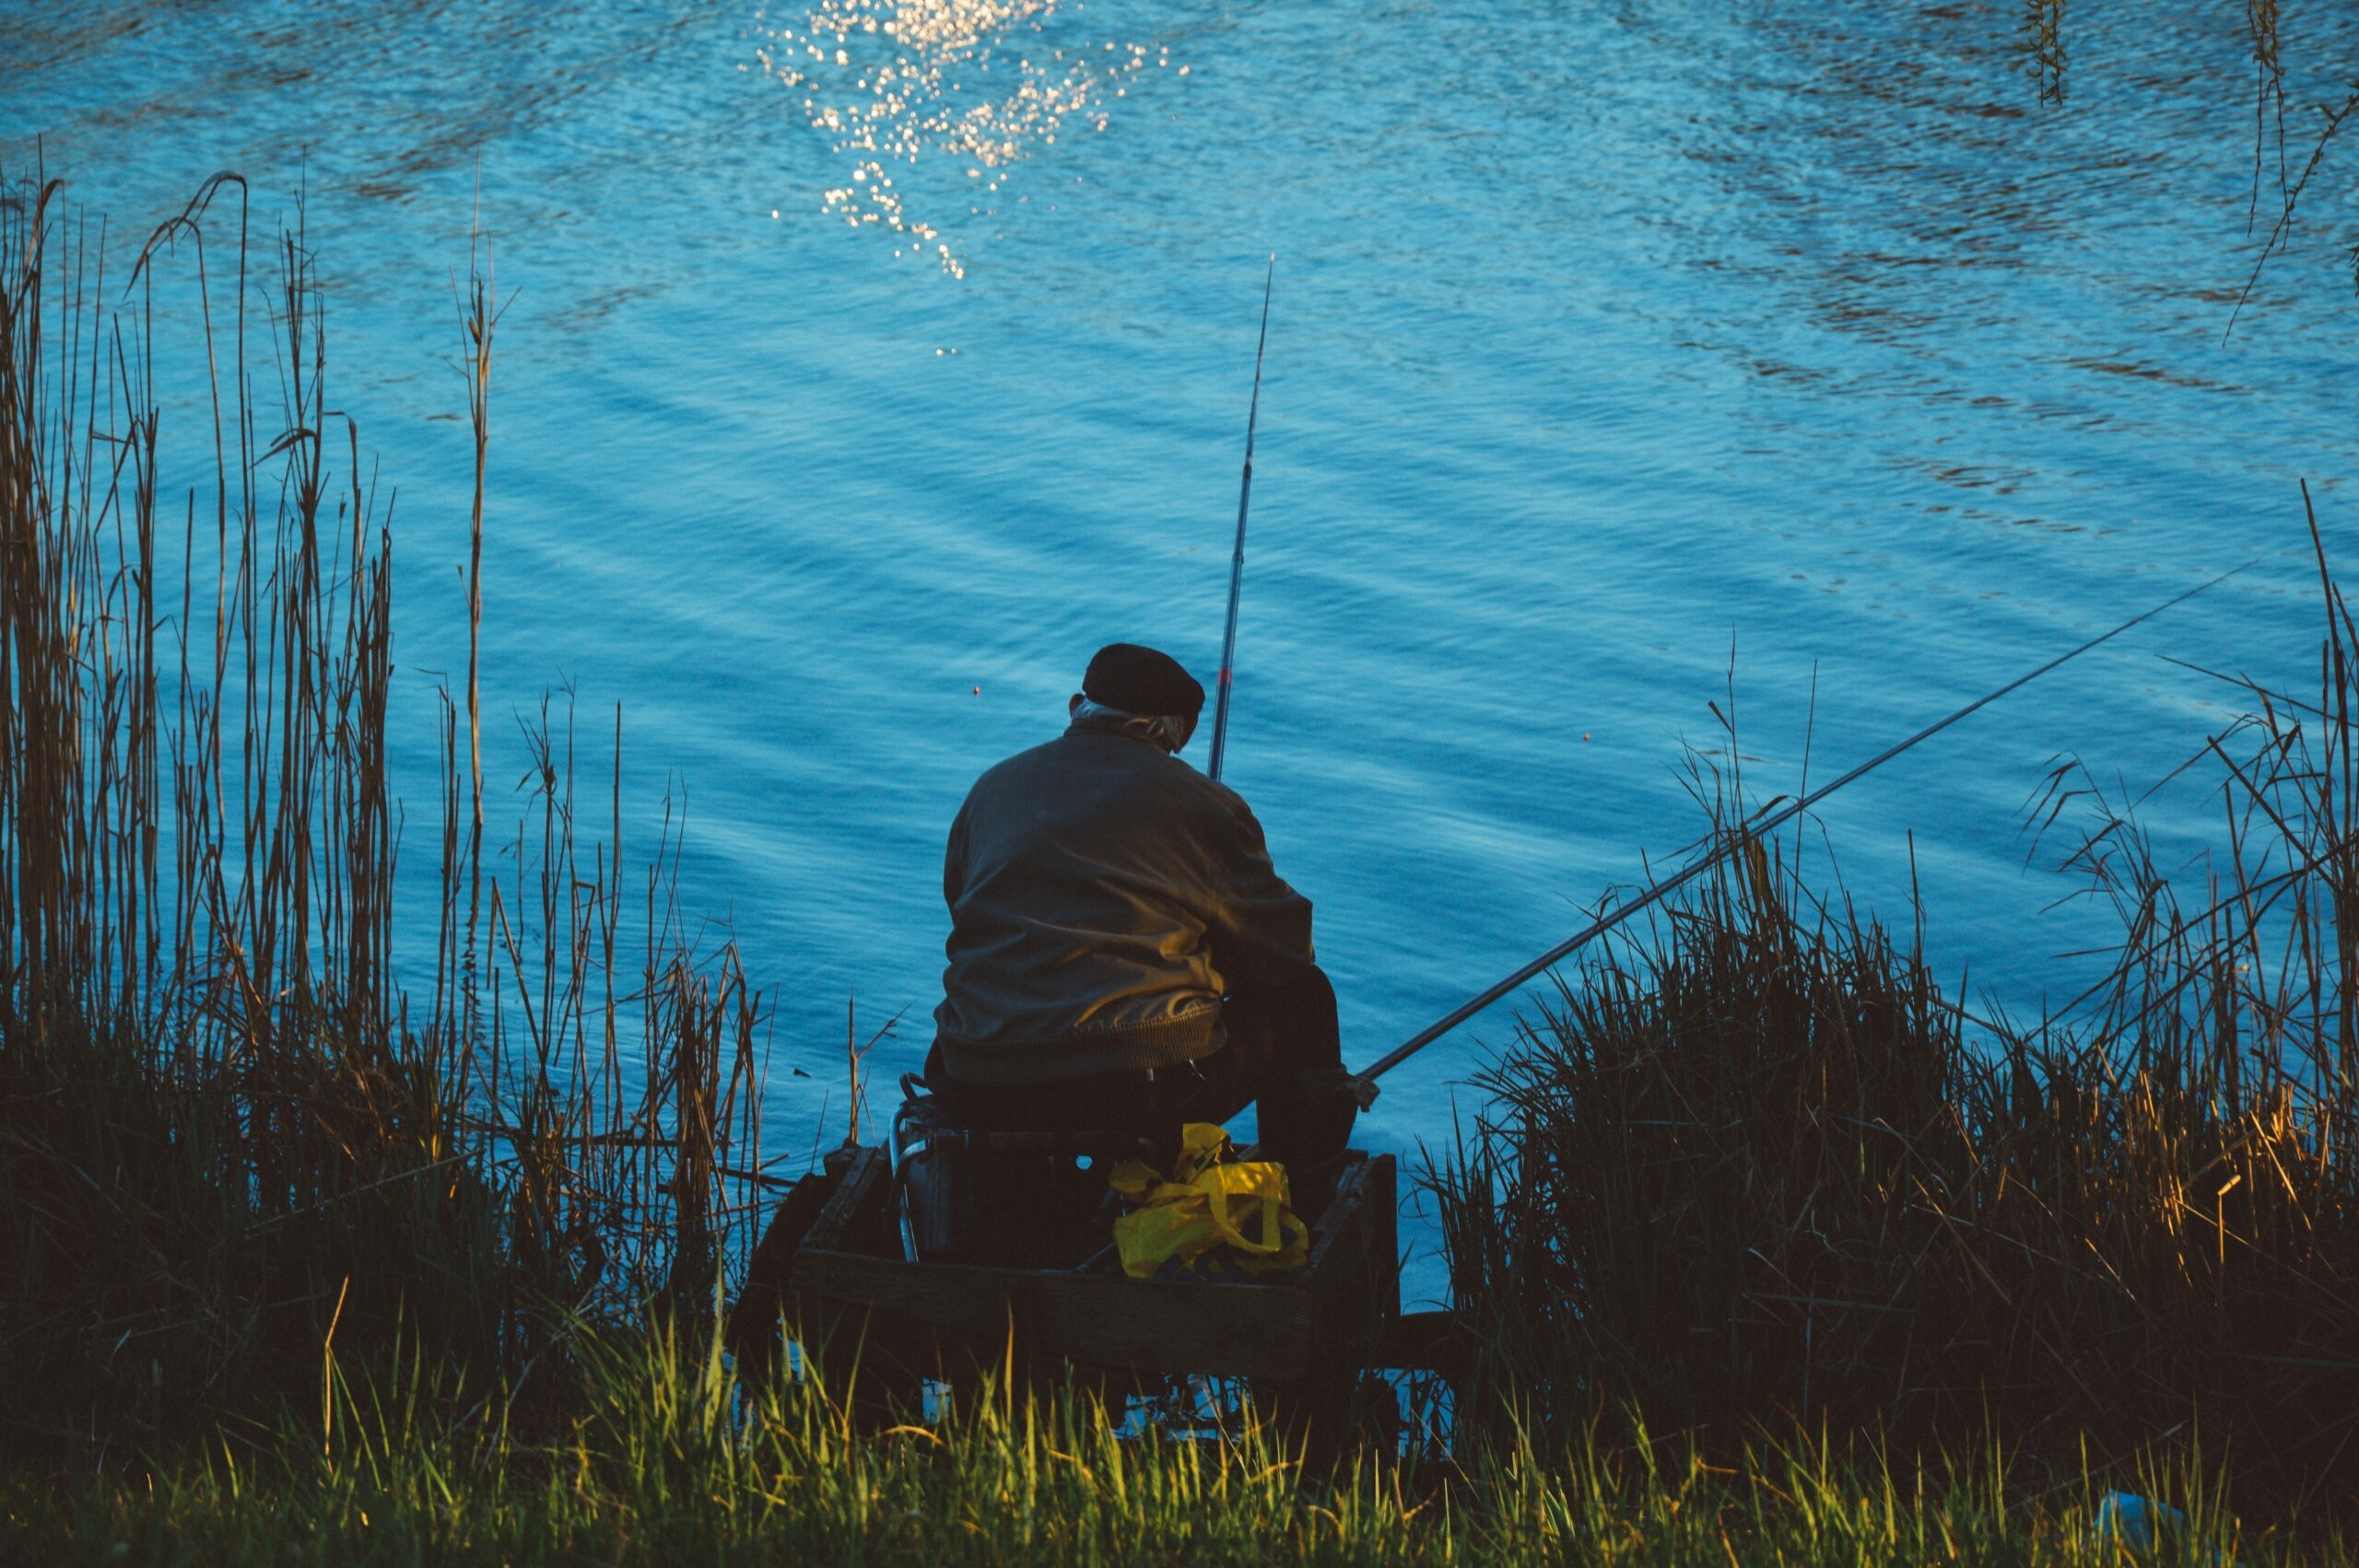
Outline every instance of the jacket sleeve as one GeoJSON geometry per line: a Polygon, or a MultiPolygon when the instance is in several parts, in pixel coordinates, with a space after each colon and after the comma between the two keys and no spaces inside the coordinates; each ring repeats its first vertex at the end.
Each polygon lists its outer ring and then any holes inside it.
{"type": "Polygon", "coordinates": [[[1268,975],[1300,964],[1315,964],[1311,903],[1276,874],[1260,825],[1241,798],[1223,790],[1223,809],[1216,812],[1209,867],[1210,885],[1204,918],[1215,965],[1232,984],[1238,977],[1268,975]]]}

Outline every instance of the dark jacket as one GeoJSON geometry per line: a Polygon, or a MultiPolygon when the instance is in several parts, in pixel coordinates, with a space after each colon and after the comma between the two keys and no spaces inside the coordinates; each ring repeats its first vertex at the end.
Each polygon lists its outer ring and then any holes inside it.
{"type": "Polygon", "coordinates": [[[1002,762],[978,779],[952,825],[945,856],[945,892],[953,920],[937,1026],[944,1062],[953,1078],[978,1084],[1019,1085],[1174,1065],[1219,1048],[1219,1005],[1234,975],[1262,954],[1282,961],[1312,961],[1311,905],[1274,873],[1259,825],[1240,796],[1150,743],[1107,725],[1082,721],[1058,739],[1002,762]]]}

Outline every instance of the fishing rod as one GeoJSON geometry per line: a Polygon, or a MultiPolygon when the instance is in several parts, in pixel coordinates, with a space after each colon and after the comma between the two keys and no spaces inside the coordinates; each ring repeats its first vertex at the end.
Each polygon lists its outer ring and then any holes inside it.
{"type": "Polygon", "coordinates": [[[1239,608],[1254,442],[1270,300],[1274,274],[1274,252],[1271,253],[1261,324],[1233,553],[1222,659],[1217,682],[1216,706],[1207,768],[1208,777],[1216,781],[1220,778],[1233,674],[1234,651],[1239,608]]]}
{"type": "Polygon", "coordinates": [[[2250,561],[2179,594],[2027,673],[1882,752],[1827,784],[1805,793],[1742,829],[1682,871],[1600,919],[1490,987],[1414,1036],[1356,1076],[1373,1096],[1373,1081],[1596,938],[1649,907],[1655,905],[1747,844],[1756,842],[1828,796],[1987,706],[2129,630],[2250,568],[2250,561]]]}

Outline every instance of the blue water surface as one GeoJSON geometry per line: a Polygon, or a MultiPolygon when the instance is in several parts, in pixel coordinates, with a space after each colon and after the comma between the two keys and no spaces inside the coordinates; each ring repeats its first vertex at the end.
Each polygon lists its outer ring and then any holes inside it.
{"type": "MultiPolygon", "coordinates": [[[[1115,638],[1159,643],[1208,677],[1216,661],[1263,264],[1277,254],[1228,776],[1261,813],[1282,871],[1313,897],[1353,1059],[1367,1059],[1578,925],[1585,909],[1695,837],[1683,747],[1731,760],[1708,702],[1735,706],[1747,785],[1766,796],[1832,772],[2105,627],[2248,558],[2255,568],[1975,718],[1831,802],[1806,843],[1810,875],[1900,923],[1921,895],[1929,952],[1989,1004],[2036,1012],[2095,974],[2105,920],[2025,851],[2022,806],[2060,753],[2142,790],[2227,724],[2236,695],[2164,655],[2295,685],[2312,677],[2318,599],[2297,480],[2309,479],[2330,551],[2353,548],[2350,241],[2359,224],[2359,147],[2324,160],[2286,247],[2228,328],[2279,202],[2273,111],[2264,115],[2255,229],[2255,74],[2235,6],[2076,4],[2065,102],[2042,103],[2006,4],[932,0],[739,5],[15,1],[0,17],[0,158],[64,176],[82,210],[141,236],[218,169],[249,176],[258,231],[301,210],[329,288],[334,388],[397,496],[399,766],[412,877],[431,874],[436,686],[463,666],[469,454],[454,288],[479,223],[507,305],[496,340],[483,674],[497,827],[522,755],[504,717],[569,684],[593,776],[620,703],[627,858],[683,809],[682,903],[736,938],[776,1010],[768,1101],[774,1150],[839,1137],[846,1004],[866,1030],[904,1013],[871,1069],[914,1067],[939,979],[942,833],[978,770],[1056,731],[1088,653],[1115,638]]],[[[1512,1025],[1503,1008],[1392,1075],[1363,1141],[1411,1155],[1479,1105],[1461,1082],[1512,1025]]],[[[2359,18],[2289,6],[2287,170],[2302,172],[2323,100],[2359,54],[2359,18]]],[[[2206,845],[2217,802],[2193,775],[2145,804],[2173,855],[2206,845]]],[[[1442,1288],[1429,1254],[1412,1266],[1413,1297],[1442,1288]]]]}

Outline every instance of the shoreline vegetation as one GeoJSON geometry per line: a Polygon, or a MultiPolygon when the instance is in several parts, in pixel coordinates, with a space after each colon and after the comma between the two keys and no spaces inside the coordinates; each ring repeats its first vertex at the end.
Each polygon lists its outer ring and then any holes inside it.
{"type": "MultiPolygon", "coordinates": [[[[461,302],[476,462],[465,687],[441,693],[440,808],[428,925],[394,911],[401,807],[388,776],[393,532],[326,384],[318,279],[299,223],[250,270],[245,185],[222,176],[125,263],[37,183],[0,192],[0,1555],[45,1562],[2040,1562],[2340,1560],[2359,1498],[2359,907],[2358,632],[2319,551],[2326,624],[2316,693],[2243,687],[2252,712],[2195,759],[2220,788],[2227,849],[2199,899],[2162,873],[2133,816],[2060,766],[2034,815],[2124,930],[2107,986],[2036,1028],[1971,1015],[1933,982],[1920,940],[1804,886],[1784,845],[1759,842],[1571,972],[1480,1079],[1489,1106],[1427,1163],[1461,1324],[1449,1373],[1412,1386],[1410,1435],[1313,1468],[1215,1389],[1179,1423],[1112,1416],[1075,1391],[992,1378],[888,1417],[811,1368],[740,1385],[719,1341],[720,1305],[781,1181],[758,1145],[765,1010],[734,949],[698,952],[672,895],[670,835],[627,874],[618,783],[582,784],[569,705],[527,714],[515,829],[491,827],[475,654],[497,307],[485,255],[461,302]],[[2118,1491],[2180,1511],[2150,1542],[2123,1519],[2118,1491]],[[199,365],[194,413],[159,389],[199,365]],[[197,348],[159,349],[166,324],[194,321],[197,348]]],[[[1743,834],[1744,781],[1698,758],[1694,786],[1714,835],[1743,834]]]]}

